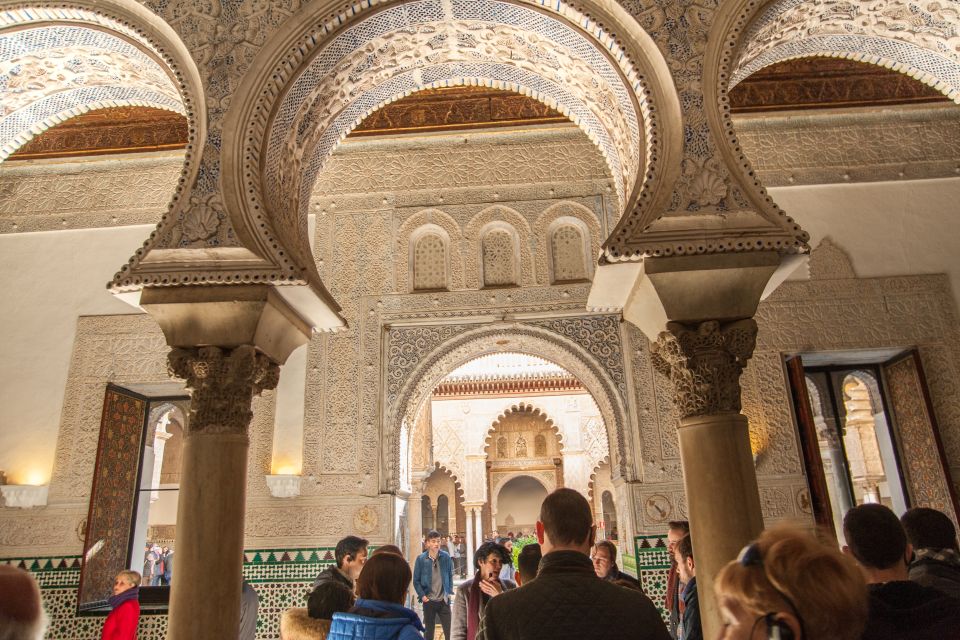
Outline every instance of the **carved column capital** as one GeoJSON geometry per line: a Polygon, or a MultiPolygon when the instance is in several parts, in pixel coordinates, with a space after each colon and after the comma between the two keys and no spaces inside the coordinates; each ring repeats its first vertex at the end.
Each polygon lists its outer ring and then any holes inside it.
{"type": "Polygon", "coordinates": [[[230,349],[223,349],[211,346],[194,348],[173,348],[168,356],[168,368],[171,375],[185,380],[188,387],[193,390],[188,433],[219,433],[245,435],[252,416],[251,402],[254,395],[258,395],[264,390],[276,388],[279,378],[279,365],[248,344],[230,349]]]}
{"type": "Polygon", "coordinates": [[[662,373],[668,376],[675,385],[675,403],[682,418],[719,413],[739,412],[741,408],[739,379],[746,362],[752,355],[756,342],[757,326],[753,318],[731,322],[706,321],[694,326],[673,322],[667,323],[667,328],[651,346],[654,366],[662,373]]]}

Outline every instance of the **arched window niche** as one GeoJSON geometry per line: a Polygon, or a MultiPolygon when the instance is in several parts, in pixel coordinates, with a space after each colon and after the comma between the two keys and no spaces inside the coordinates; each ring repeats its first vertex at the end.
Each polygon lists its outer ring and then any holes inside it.
{"type": "Polygon", "coordinates": [[[428,224],[417,229],[412,235],[410,241],[409,269],[411,274],[412,291],[449,290],[449,237],[446,231],[437,225],[428,224]]]}
{"type": "Polygon", "coordinates": [[[515,227],[505,222],[498,221],[487,224],[481,231],[480,238],[480,259],[483,287],[488,288],[516,286],[519,281],[519,266],[521,262],[519,247],[520,240],[515,227]]]}
{"type": "Polygon", "coordinates": [[[554,220],[548,228],[547,233],[549,252],[549,271],[551,284],[590,280],[592,264],[589,259],[590,233],[582,220],[571,216],[565,216],[554,220]]]}

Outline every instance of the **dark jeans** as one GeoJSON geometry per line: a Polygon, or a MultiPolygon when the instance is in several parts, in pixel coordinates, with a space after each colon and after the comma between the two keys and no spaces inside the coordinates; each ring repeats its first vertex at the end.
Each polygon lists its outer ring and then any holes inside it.
{"type": "Polygon", "coordinates": [[[436,619],[438,616],[444,633],[444,640],[451,640],[451,609],[449,604],[446,600],[440,601],[429,600],[423,604],[425,633],[424,634],[425,640],[433,640],[435,631],[436,619]]]}

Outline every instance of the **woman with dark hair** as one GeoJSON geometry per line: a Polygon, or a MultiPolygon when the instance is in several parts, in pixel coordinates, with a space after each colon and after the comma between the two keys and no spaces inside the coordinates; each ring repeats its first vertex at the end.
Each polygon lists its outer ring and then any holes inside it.
{"type": "Polygon", "coordinates": [[[371,555],[357,580],[358,598],[354,606],[348,613],[335,613],[328,633],[327,640],[422,640],[424,628],[419,618],[415,612],[403,606],[412,578],[412,573],[405,559],[397,554],[390,552],[371,555]]]}
{"type": "Polygon", "coordinates": [[[488,601],[503,591],[516,588],[516,583],[511,580],[500,578],[501,568],[512,560],[504,546],[494,542],[486,542],[479,547],[475,554],[475,576],[456,588],[452,617],[452,627],[451,640],[475,640],[479,626],[479,622],[488,601]]]}
{"type": "Polygon", "coordinates": [[[308,606],[304,608],[290,608],[283,612],[280,624],[280,640],[325,640],[328,636],[332,618],[338,612],[346,612],[354,605],[354,593],[340,582],[326,581],[316,587],[308,596],[308,606]]]}

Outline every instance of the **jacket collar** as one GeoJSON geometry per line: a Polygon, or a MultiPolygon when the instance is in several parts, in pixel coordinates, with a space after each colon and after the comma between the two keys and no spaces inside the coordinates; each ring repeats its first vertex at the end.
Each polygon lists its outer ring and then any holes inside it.
{"type": "Polygon", "coordinates": [[[576,551],[554,551],[542,557],[537,576],[552,574],[583,574],[592,576],[598,579],[590,559],[587,555],[576,551]]]}
{"type": "Polygon", "coordinates": [[[365,609],[371,610],[380,613],[387,614],[384,618],[403,618],[407,619],[408,623],[414,625],[417,629],[422,631],[424,628],[418,615],[413,611],[399,604],[376,600],[358,598],[355,603],[354,610],[365,609]]]}

